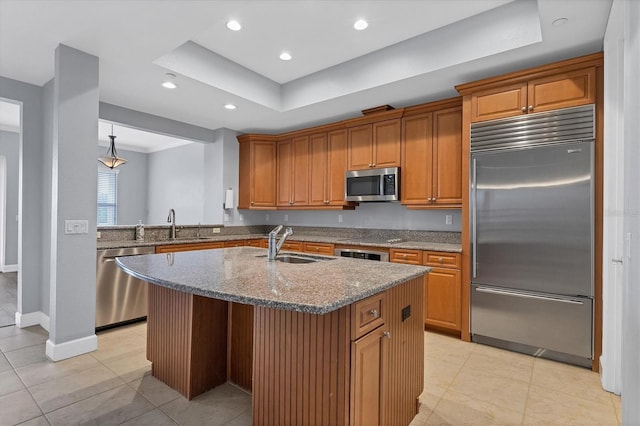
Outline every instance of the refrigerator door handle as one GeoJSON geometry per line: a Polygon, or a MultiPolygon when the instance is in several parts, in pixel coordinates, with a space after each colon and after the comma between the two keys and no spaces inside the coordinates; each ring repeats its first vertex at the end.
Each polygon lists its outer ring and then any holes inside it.
{"type": "Polygon", "coordinates": [[[472,158],[472,162],[471,185],[472,196],[471,194],[471,216],[472,224],[471,222],[472,234],[471,236],[472,240],[472,278],[477,278],[477,227],[476,204],[477,189],[476,188],[476,158],[472,158]]]}
{"type": "Polygon", "coordinates": [[[549,301],[565,303],[569,304],[582,305],[585,303],[578,300],[567,299],[558,297],[553,297],[536,295],[524,293],[510,291],[504,290],[499,290],[491,288],[481,287],[476,287],[476,292],[516,297],[528,299],[533,299],[549,301]]]}

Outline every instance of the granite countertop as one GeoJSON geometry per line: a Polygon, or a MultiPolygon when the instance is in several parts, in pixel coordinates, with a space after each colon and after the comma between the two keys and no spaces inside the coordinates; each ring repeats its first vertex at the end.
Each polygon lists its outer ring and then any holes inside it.
{"type": "Polygon", "coordinates": [[[160,286],[198,295],[247,304],[315,314],[324,314],[368,297],[411,279],[419,277],[430,271],[429,267],[325,256],[311,256],[326,259],[306,264],[292,264],[266,260],[267,249],[248,247],[231,248],[133,256],[117,258],[118,265],[131,275],[160,286]]]}
{"type": "MultiPolygon", "coordinates": [[[[374,242],[366,242],[356,239],[340,239],[342,237],[294,234],[288,238],[287,241],[296,241],[326,243],[340,245],[354,245],[368,247],[378,247],[404,249],[427,250],[446,252],[461,253],[462,249],[460,244],[441,243],[420,241],[404,241],[396,243],[374,242]]],[[[203,238],[178,238],[173,240],[151,241],[137,241],[133,240],[123,241],[106,241],[97,243],[97,249],[125,248],[179,244],[185,244],[228,241],[237,240],[262,239],[268,237],[263,234],[246,234],[210,236],[203,238]]]]}

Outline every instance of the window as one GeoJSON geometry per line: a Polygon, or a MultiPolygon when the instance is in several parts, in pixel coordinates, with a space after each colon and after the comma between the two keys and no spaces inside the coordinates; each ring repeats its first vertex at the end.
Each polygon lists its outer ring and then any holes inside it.
{"type": "Polygon", "coordinates": [[[117,225],[117,177],[118,171],[116,170],[99,169],[98,172],[97,209],[97,225],[100,226],[117,225]]]}

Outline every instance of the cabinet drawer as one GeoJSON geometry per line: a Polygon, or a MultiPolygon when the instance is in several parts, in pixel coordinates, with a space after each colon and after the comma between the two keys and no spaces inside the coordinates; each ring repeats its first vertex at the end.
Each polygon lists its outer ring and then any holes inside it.
{"type": "Polygon", "coordinates": [[[334,245],[326,243],[304,243],[304,251],[308,253],[314,253],[330,255],[334,255],[334,245]]]}
{"type": "Polygon", "coordinates": [[[352,340],[355,340],[382,325],[385,323],[384,314],[385,316],[386,302],[386,291],[355,303],[352,307],[352,340]]]}
{"type": "Polygon", "coordinates": [[[282,246],[281,251],[303,251],[303,243],[298,241],[285,241],[282,246]]]}
{"type": "Polygon", "coordinates": [[[247,244],[248,243],[244,240],[235,240],[233,241],[225,241],[224,243],[224,247],[226,248],[231,247],[235,247],[246,246],[247,244]]]}
{"type": "Polygon", "coordinates": [[[423,265],[430,266],[442,267],[461,268],[461,254],[457,253],[439,252],[425,251],[423,255],[423,265]]]}
{"type": "Polygon", "coordinates": [[[225,247],[223,242],[207,242],[205,243],[198,243],[180,244],[166,245],[156,246],[155,251],[157,253],[162,253],[177,252],[197,250],[216,249],[225,247]]]}
{"type": "Polygon", "coordinates": [[[263,248],[267,248],[267,240],[265,239],[257,239],[255,240],[249,240],[247,243],[248,246],[253,247],[263,248]]]}
{"type": "Polygon", "coordinates": [[[409,264],[418,265],[422,265],[422,251],[417,250],[390,249],[390,261],[392,262],[409,264]]]}

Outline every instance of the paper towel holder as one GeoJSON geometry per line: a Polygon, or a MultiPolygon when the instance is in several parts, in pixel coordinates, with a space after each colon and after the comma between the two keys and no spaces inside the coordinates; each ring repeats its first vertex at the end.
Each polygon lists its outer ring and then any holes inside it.
{"type": "Polygon", "coordinates": [[[226,210],[233,209],[234,207],[234,197],[233,190],[234,189],[230,188],[225,191],[225,200],[223,204],[223,209],[226,210]]]}

